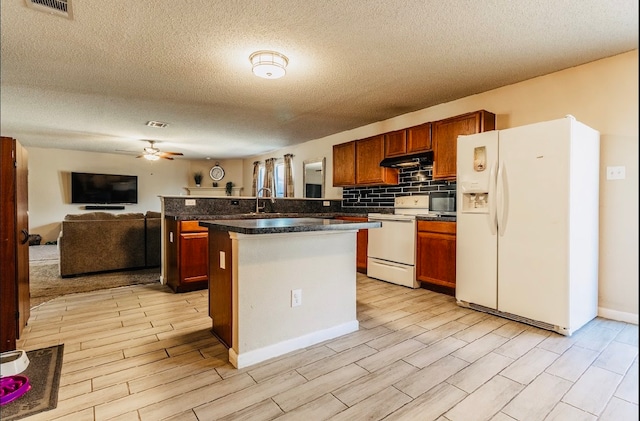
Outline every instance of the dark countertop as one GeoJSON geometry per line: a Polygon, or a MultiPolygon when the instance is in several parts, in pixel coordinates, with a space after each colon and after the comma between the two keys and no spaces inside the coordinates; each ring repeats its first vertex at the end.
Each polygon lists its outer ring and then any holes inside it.
{"type": "Polygon", "coordinates": [[[452,222],[456,222],[456,216],[450,215],[452,216],[446,215],[417,215],[416,218],[419,221],[431,221],[452,222]]]}
{"type": "Polygon", "coordinates": [[[381,227],[381,222],[357,222],[325,218],[299,218],[301,217],[281,218],[235,219],[200,220],[198,225],[207,227],[214,230],[235,232],[245,234],[262,234],[325,231],[347,230],[368,229],[381,227]]]}
{"type": "Polygon", "coordinates": [[[165,218],[168,218],[176,220],[218,220],[241,219],[261,219],[284,218],[335,218],[341,216],[363,217],[367,217],[367,213],[311,213],[289,212],[272,213],[270,212],[261,212],[259,213],[252,212],[248,213],[231,214],[213,215],[209,214],[205,215],[190,215],[182,214],[178,215],[170,214],[165,214],[165,218]]]}

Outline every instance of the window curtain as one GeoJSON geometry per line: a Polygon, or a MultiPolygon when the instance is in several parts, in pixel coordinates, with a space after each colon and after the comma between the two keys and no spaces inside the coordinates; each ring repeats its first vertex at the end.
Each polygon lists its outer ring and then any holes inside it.
{"type": "Polygon", "coordinates": [[[263,197],[276,197],[275,190],[275,164],[276,158],[269,158],[265,160],[265,169],[263,187],[268,188],[270,192],[266,191],[263,191],[263,197]]]}
{"type": "Polygon", "coordinates": [[[284,157],[284,197],[294,197],[294,191],[293,168],[293,154],[285,154],[284,157]]]}
{"type": "Polygon", "coordinates": [[[257,196],[257,191],[258,179],[261,161],[254,161],[253,164],[253,168],[252,189],[252,196],[257,196]]]}

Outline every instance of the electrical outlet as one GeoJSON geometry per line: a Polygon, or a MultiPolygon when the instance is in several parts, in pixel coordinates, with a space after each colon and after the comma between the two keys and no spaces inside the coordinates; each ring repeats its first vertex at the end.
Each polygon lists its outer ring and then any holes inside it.
{"type": "Polygon", "coordinates": [[[301,289],[291,290],[291,307],[294,307],[301,306],[302,302],[302,295],[301,297],[302,292],[301,289]]]}
{"type": "Polygon", "coordinates": [[[606,170],[607,180],[618,180],[625,179],[626,177],[626,170],[625,166],[607,166],[606,170]]]}
{"type": "Polygon", "coordinates": [[[185,206],[195,206],[196,204],[196,199],[185,199],[185,206]]]}
{"type": "Polygon", "coordinates": [[[323,206],[325,207],[329,207],[330,205],[330,201],[323,201],[323,206]]]}

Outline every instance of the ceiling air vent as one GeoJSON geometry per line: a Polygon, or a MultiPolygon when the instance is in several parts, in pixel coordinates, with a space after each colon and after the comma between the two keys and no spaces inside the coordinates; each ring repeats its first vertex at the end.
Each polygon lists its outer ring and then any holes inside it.
{"type": "Polygon", "coordinates": [[[164,128],[168,126],[168,123],[163,122],[159,121],[149,121],[145,124],[150,127],[160,128],[164,128]]]}
{"type": "Polygon", "coordinates": [[[47,13],[67,18],[72,20],[72,15],[71,0],[25,0],[26,5],[30,8],[47,13]]]}

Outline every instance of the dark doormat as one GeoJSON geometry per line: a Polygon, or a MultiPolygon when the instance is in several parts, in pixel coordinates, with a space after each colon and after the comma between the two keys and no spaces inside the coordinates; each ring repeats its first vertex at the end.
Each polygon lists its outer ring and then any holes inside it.
{"type": "Polygon", "coordinates": [[[27,377],[31,385],[31,389],[19,398],[0,407],[0,419],[4,421],[18,420],[31,415],[56,408],[57,404],[60,375],[63,359],[63,352],[64,344],[54,346],[26,352],[29,361],[29,365],[26,370],[18,375],[27,377]]]}

